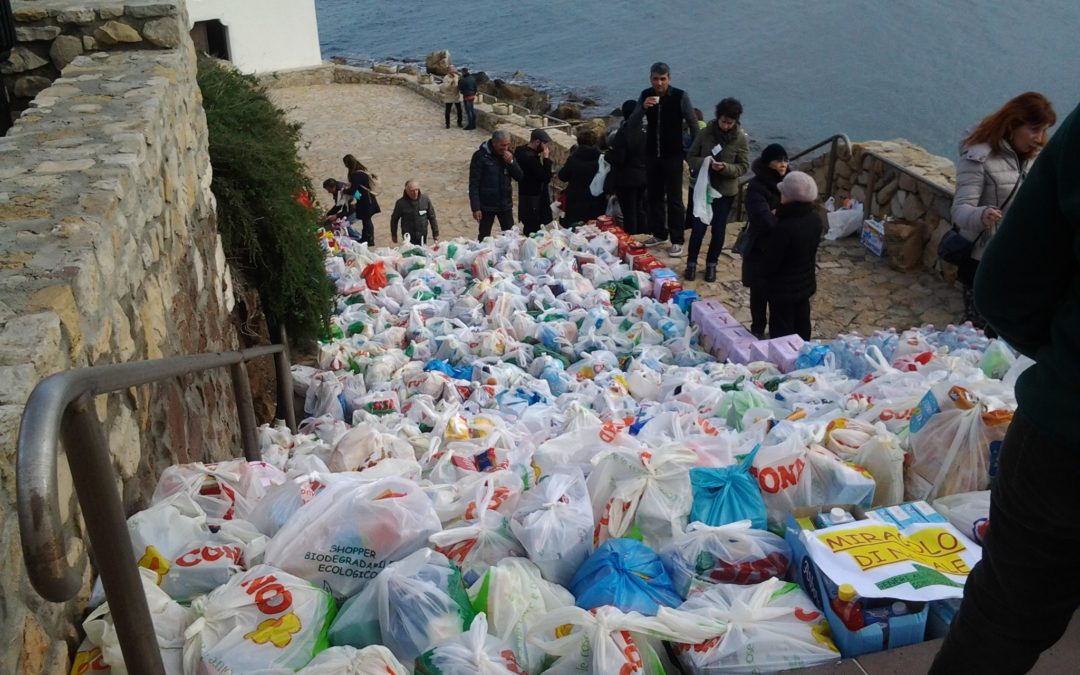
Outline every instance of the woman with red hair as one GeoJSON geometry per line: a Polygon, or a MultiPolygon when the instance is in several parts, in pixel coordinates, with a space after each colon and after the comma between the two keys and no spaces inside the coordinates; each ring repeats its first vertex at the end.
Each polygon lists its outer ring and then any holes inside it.
{"type": "Polygon", "coordinates": [[[1038,92],[1027,92],[1008,101],[1001,109],[987,117],[965,137],[960,146],[960,158],[957,168],[955,193],[951,211],[952,223],[959,233],[972,244],[970,257],[959,266],[958,276],[964,288],[964,318],[980,328],[986,328],[985,322],[974,307],[972,291],[974,277],[983,253],[1036,155],[1046,142],[1048,129],[1056,123],[1056,115],[1049,100],[1038,92]]]}

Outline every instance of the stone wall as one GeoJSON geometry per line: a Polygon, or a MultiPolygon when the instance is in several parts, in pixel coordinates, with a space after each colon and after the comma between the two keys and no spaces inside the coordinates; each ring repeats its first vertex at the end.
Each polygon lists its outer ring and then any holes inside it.
{"type": "MultiPolygon", "coordinates": [[[[837,157],[832,195],[839,201],[850,196],[864,203],[865,213],[879,219],[890,217],[926,223],[923,265],[928,269],[938,269],[949,279],[955,274],[955,269],[937,258],[937,247],[941,237],[951,226],[951,207],[955,184],[955,166],[949,159],[934,155],[904,138],[890,141],[867,141],[853,144],[850,157],[837,157]]],[[[814,175],[824,198],[826,193],[829,152],[799,167],[814,175]]]]}
{"type": "Polygon", "coordinates": [[[17,43],[7,63],[0,64],[0,75],[12,101],[12,110],[16,114],[28,107],[31,100],[59,76],[61,70],[77,56],[101,50],[158,49],[176,49],[188,29],[177,21],[177,7],[175,2],[119,2],[115,0],[14,0],[12,4],[17,43]]]}
{"type": "MultiPolygon", "coordinates": [[[[33,386],[46,375],[69,368],[237,348],[238,338],[230,318],[233,300],[230,275],[216,227],[205,119],[195,79],[195,54],[186,30],[186,15],[177,4],[97,3],[76,11],[88,23],[70,22],[57,3],[15,2],[24,30],[31,15],[44,34],[93,31],[100,21],[121,22],[145,33],[147,21],[172,21],[181,39],[178,49],[143,50],[148,39],[118,51],[74,55],[60,77],[40,92],[0,144],[0,428],[3,449],[0,465],[0,673],[65,673],[89,590],[89,573],[80,596],[65,604],[44,603],[30,586],[24,570],[14,499],[16,442],[22,408],[33,386]]],[[[114,456],[117,482],[129,511],[144,506],[162,469],[171,463],[239,455],[232,390],[227,371],[207,376],[190,377],[97,398],[97,408],[114,456]]],[[[74,502],[71,476],[62,455],[58,483],[68,545],[73,557],[87,556],[80,512],[74,502]]],[[[22,52],[43,60],[48,41],[22,52]]],[[[19,73],[57,67],[51,62],[19,73]]]]}

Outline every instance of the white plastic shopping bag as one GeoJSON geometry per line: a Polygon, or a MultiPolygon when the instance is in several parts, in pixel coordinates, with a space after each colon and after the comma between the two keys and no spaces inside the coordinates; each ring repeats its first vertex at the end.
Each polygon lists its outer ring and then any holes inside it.
{"type": "MultiPolygon", "coordinates": [[[[183,674],[183,655],[185,631],[195,617],[193,611],[178,604],[157,586],[157,576],[151,571],[141,567],[140,576],[166,675],[179,675],[183,674]]],[[[113,675],[126,675],[128,671],[125,665],[108,603],[101,605],[89,614],[83,624],[86,638],[75,656],[72,672],[109,672],[113,675]]]]}
{"type": "Polygon", "coordinates": [[[590,184],[590,192],[593,197],[598,197],[604,194],[604,184],[607,176],[611,169],[609,164],[602,153],[598,161],[598,170],[590,184]]]}
{"type": "Polygon", "coordinates": [[[796,584],[776,579],[770,579],[757,585],[743,586],[720,584],[694,595],[677,609],[661,608],[657,618],[673,633],[682,637],[674,647],[679,660],[694,673],[758,673],[808,667],[839,659],[839,652],[830,639],[827,621],[811,600],[796,584]]]}
{"type": "Polygon", "coordinates": [[[416,675],[519,675],[523,672],[517,662],[513,651],[508,644],[488,632],[488,624],[485,614],[481,612],[474,618],[468,631],[460,636],[444,641],[420,657],[416,663],[416,675]]]}
{"type": "Polygon", "coordinates": [[[518,508],[510,519],[511,530],[521,543],[531,561],[539,568],[545,579],[562,586],[568,586],[577,569],[589,555],[594,524],[592,508],[585,482],[580,470],[564,473],[556,473],[543,477],[535,487],[523,493],[518,508]]]}
{"type": "Polygon", "coordinates": [[[572,673],[641,673],[647,675],[658,675],[663,672],[658,656],[648,646],[646,642],[636,640],[633,634],[643,634],[672,640],[676,636],[657,618],[644,616],[636,612],[625,613],[612,606],[602,606],[592,610],[585,610],[578,607],[567,607],[555,610],[534,624],[528,632],[529,640],[547,654],[555,657],[555,662],[544,672],[556,675],[568,675],[572,673]]]}
{"type": "Polygon", "coordinates": [[[314,655],[326,647],[326,633],[334,611],[334,602],[330,594],[310,583],[269,565],[259,565],[244,573],[233,577],[229,582],[194,603],[193,607],[201,616],[190,625],[185,634],[184,659],[185,675],[223,675],[241,672],[258,672],[277,668],[298,670],[309,663],[314,655]]]}
{"type": "Polygon", "coordinates": [[[333,483],[300,508],[272,538],[266,550],[266,562],[330,590],[338,598],[348,597],[360,591],[386,564],[403,558],[426,544],[428,537],[441,530],[441,524],[424,492],[412,481],[394,478],[387,478],[371,482],[348,480],[333,483]]]}
{"type": "Polygon", "coordinates": [[[710,526],[700,522],[690,522],[687,532],[676,537],[660,554],[664,565],[671,577],[676,590],[685,598],[695,591],[717,584],[753,585],[768,579],[783,576],[791,560],[791,550],[783,538],[765,530],[753,529],[748,519],[720,526],[710,526]]]}
{"type": "Polygon", "coordinates": [[[297,673],[301,675],[409,675],[410,671],[400,662],[390,650],[382,646],[371,646],[360,649],[347,646],[329,647],[321,652],[306,666],[297,673]]]}

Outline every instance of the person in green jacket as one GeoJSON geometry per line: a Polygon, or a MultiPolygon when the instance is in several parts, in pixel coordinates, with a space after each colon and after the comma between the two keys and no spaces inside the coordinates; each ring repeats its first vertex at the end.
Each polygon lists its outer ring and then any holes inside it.
{"type": "Polygon", "coordinates": [[[1080,482],[1080,435],[1075,424],[1080,406],[1080,162],[1080,107],[1069,115],[1034,163],[982,255],[973,283],[976,309],[1007,343],[1036,362],[1019,376],[1016,386],[1017,410],[997,457],[996,477],[992,485],[989,524],[980,562],[969,575],[960,609],[930,672],[936,675],[974,673],[1024,673],[1033,666],[1041,653],[1059,640],[1080,605],[1080,502],[1076,487],[1080,482]]]}
{"type": "Polygon", "coordinates": [[[744,108],[736,98],[725,98],[718,103],[715,110],[716,117],[697,134],[689,149],[687,159],[691,173],[699,179],[707,177],[714,195],[711,203],[712,215],[710,222],[706,223],[695,217],[692,221],[693,225],[684,277],[689,281],[695,280],[698,255],[707,230],[712,227],[712,234],[706,256],[705,282],[716,281],[716,268],[725,238],[727,221],[730,209],[738,192],[738,178],[748,171],[750,162],[747,135],[738,123],[744,108]]]}
{"type": "Polygon", "coordinates": [[[400,221],[402,236],[408,236],[411,243],[416,244],[424,244],[427,238],[429,223],[433,240],[437,242],[439,238],[438,226],[434,207],[429,197],[421,192],[419,182],[410,179],[405,185],[402,196],[396,202],[391,217],[391,234],[393,243],[398,243],[398,225],[400,221]]]}

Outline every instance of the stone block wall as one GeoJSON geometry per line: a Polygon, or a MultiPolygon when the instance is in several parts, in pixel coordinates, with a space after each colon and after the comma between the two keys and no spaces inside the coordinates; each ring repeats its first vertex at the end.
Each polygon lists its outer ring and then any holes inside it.
{"type": "MultiPolygon", "coordinates": [[[[955,184],[955,166],[949,159],[934,155],[904,138],[890,141],[867,141],[853,144],[850,158],[839,157],[836,162],[832,194],[838,202],[848,197],[862,201],[866,214],[879,219],[890,217],[926,223],[923,267],[940,270],[948,279],[955,274],[955,269],[937,258],[937,247],[941,237],[951,226],[951,207],[955,184]]],[[[825,199],[829,154],[826,153],[798,167],[814,176],[825,199]]]]}
{"type": "Polygon", "coordinates": [[[17,44],[7,62],[0,65],[0,76],[12,102],[12,110],[16,114],[27,108],[33,98],[59,76],[61,70],[77,56],[101,50],[156,49],[177,48],[188,29],[177,21],[178,8],[176,2],[119,2],[112,0],[14,0],[12,4],[17,44]]]}
{"type": "MultiPolygon", "coordinates": [[[[0,141],[0,469],[0,673],[66,673],[89,590],[89,573],[79,597],[62,605],[43,602],[30,586],[24,569],[15,505],[15,448],[23,405],[35,384],[49,374],[69,368],[237,348],[238,338],[230,317],[233,300],[232,283],[215,222],[205,116],[195,78],[196,65],[182,4],[96,3],[77,12],[90,23],[68,22],[58,3],[15,2],[25,30],[27,18],[65,33],[105,21],[127,22],[142,35],[149,21],[169,19],[182,39],[176,49],[141,49],[149,40],[118,51],[75,55],[58,78],[37,94],[6,137],[0,141]]],[[[188,377],[96,398],[97,410],[113,451],[117,481],[129,512],[144,507],[163,468],[171,463],[240,456],[231,382],[226,370],[205,376],[188,377]]],[[[68,549],[72,558],[87,557],[84,533],[66,460],[61,457],[58,481],[68,549]]],[[[23,53],[42,57],[45,41],[23,53]]],[[[53,61],[19,73],[56,67],[53,61]]]]}

